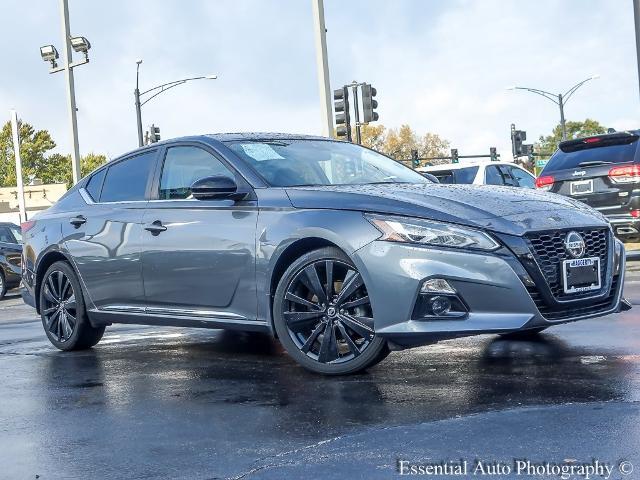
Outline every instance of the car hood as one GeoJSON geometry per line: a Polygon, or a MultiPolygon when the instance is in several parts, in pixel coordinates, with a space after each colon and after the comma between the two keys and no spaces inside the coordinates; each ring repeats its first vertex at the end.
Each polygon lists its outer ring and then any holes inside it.
{"type": "Polygon", "coordinates": [[[604,216],[587,205],[572,199],[554,194],[522,188],[479,185],[412,184],[368,184],[364,185],[352,185],[289,187],[286,191],[294,207],[299,208],[350,210],[420,217],[482,228],[501,233],[521,235],[529,231],[550,230],[564,228],[595,227],[608,225],[604,216]]]}

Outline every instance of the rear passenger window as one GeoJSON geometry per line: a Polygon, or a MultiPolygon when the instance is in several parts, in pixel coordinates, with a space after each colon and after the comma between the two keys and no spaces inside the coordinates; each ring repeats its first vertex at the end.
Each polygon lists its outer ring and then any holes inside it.
{"type": "Polygon", "coordinates": [[[102,185],[103,180],[107,170],[106,168],[97,172],[90,177],[85,187],[85,189],[89,194],[94,201],[98,201],[100,196],[100,192],[102,185]]]}
{"type": "Polygon", "coordinates": [[[108,168],[102,191],[100,198],[100,202],[131,201],[137,201],[145,199],[146,188],[151,174],[153,170],[156,153],[155,151],[150,151],[118,162],[108,168]]]}
{"type": "Polygon", "coordinates": [[[504,185],[504,181],[502,175],[498,170],[497,166],[493,165],[486,167],[485,173],[485,183],[489,185],[504,185]]]}

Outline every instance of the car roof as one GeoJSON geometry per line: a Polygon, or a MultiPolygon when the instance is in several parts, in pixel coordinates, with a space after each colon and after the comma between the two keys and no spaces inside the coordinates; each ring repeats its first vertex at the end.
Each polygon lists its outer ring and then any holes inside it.
{"type": "Polygon", "coordinates": [[[455,170],[463,168],[478,166],[499,165],[506,165],[515,166],[519,168],[522,168],[514,162],[510,162],[502,161],[504,162],[486,161],[470,161],[472,162],[442,164],[422,167],[416,168],[417,171],[429,172],[445,170],[455,170]]]}
{"type": "MultiPolygon", "coordinates": [[[[212,138],[221,142],[248,141],[283,140],[316,140],[337,141],[334,139],[315,135],[267,132],[238,132],[236,133],[218,133],[204,135],[207,137],[212,138]]],[[[180,139],[172,139],[176,141],[180,139]]]]}
{"type": "Polygon", "coordinates": [[[16,224],[11,222],[0,222],[0,226],[7,226],[20,227],[16,224]]]}

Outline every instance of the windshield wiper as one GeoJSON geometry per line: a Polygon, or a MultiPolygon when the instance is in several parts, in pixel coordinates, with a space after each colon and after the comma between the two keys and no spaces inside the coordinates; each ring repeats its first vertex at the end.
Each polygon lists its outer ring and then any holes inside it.
{"type": "Polygon", "coordinates": [[[590,166],[595,166],[600,165],[611,164],[614,162],[597,160],[595,161],[587,161],[581,162],[577,165],[583,167],[590,166]]]}

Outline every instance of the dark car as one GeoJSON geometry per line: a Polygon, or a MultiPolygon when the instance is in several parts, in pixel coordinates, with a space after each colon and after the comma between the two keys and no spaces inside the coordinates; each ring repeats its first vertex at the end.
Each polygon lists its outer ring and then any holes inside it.
{"type": "Polygon", "coordinates": [[[600,135],[561,142],[558,149],[547,163],[536,182],[537,188],[571,197],[581,201],[602,212],[612,224],[615,232],[621,238],[627,240],[640,240],[640,155],[638,151],[640,130],[600,135]]]}
{"type": "Polygon", "coordinates": [[[19,226],[12,223],[0,222],[0,299],[4,298],[7,291],[19,286],[21,277],[21,265],[22,239],[21,230],[19,226]]]}
{"type": "Polygon", "coordinates": [[[630,307],[622,298],[625,252],[602,215],[580,202],[534,190],[434,183],[386,156],[354,144],[317,137],[276,134],[218,134],[175,139],[144,147],[114,160],[84,178],[51,208],[38,214],[24,229],[24,300],[38,309],[49,340],[63,351],[95,346],[111,322],[235,329],[269,332],[278,337],[290,355],[307,369],[327,374],[349,374],[377,363],[392,350],[422,345],[444,339],[484,333],[532,333],[565,322],[608,315],[630,307]]]}

